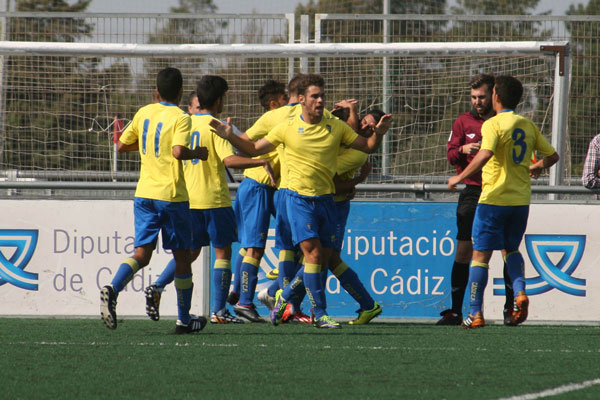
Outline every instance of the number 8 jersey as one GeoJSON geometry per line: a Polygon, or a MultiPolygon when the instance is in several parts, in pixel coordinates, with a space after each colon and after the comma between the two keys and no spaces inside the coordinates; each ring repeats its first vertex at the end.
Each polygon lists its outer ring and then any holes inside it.
{"type": "Polygon", "coordinates": [[[542,135],[536,125],[530,120],[517,114],[512,110],[505,110],[483,123],[481,131],[482,137],[481,150],[488,150],[493,152],[493,156],[485,165],[482,170],[482,192],[478,203],[503,206],[518,206],[530,204],[531,190],[529,171],[532,155],[534,151],[545,157],[555,153],[555,149],[551,145],[542,135]]]}

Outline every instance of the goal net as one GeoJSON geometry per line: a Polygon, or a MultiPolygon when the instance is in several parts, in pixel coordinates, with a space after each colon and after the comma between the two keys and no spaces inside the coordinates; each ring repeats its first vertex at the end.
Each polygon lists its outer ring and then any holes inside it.
{"type": "MultiPolygon", "coordinates": [[[[286,82],[293,72],[320,72],[326,81],[327,106],[331,108],[337,100],[357,98],[361,114],[372,108],[379,108],[394,114],[394,122],[382,149],[371,157],[373,171],[367,184],[442,184],[455,171],[446,158],[446,145],[453,121],[462,113],[470,110],[468,81],[476,73],[507,74],[520,78],[525,88],[524,98],[516,111],[533,120],[550,140],[557,120],[556,102],[566,100],[556,98],[556,75],[561,62],[555,51],[543,51],[548,48],[566,47],[565,42],[421,43],[399,43],[188,45],[136,45],[89,43],[0,42],[0,60],[2,64],[0,172],[4,178],[12,174],[26,180],[56,183],[51,195],[61,195],[61,184],[72,182],[96,183],[135,182],[139,167],[138,155],[133,153],[115,155],[113,139],[116,131],[127,125],[138,108],[151,102],[157,71],[167,66],[180,68],[184,76],[184,94],[191,92],[203,74],[219,74],[226,78],[230,87],[223,116],[230,116],[241,130],[247,129],[264,111],[258,101],[257,90],[268,78],[286,82]]],[[[377,197],[401,198],[403,194],[378,192],[377,197]]],[[[72,197],[74,193],[66,191],[63,196],[72,197]]]]}

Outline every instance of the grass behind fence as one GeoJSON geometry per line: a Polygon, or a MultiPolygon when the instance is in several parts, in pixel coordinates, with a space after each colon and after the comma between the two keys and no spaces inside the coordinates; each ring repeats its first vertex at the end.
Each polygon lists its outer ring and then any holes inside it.
{"type": "MultiPolygon", "coordinates": [[[[542,326],[528,325],[512,328],[496,325],[473,331],[423,324],[376,322],[366,326],[344,326],[342,330],[322,331],[303,325],[286,325],[274,327],[269,324],[208,325],[202,333],[194,335],[173,335],[174,321],[125,320],[116,331],[106,330],[99,319],[29,319],[1,318],[0,323],[0,358],[2,399],[131,398],[260,399],[319,399],[323,398],[390,399],[493,399],[539,392],[566,384],[600,379],[600,328],[596,326],[542,326]]],[[[596,399],[600,397],[600,386],[596,385],[585,389],[569,392],[552,399],[596,399]]]]}

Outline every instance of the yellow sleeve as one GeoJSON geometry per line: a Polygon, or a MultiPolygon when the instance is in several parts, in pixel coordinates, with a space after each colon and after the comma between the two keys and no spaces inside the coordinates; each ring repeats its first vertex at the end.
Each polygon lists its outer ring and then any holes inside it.
{"type": "Polygon", "coordinates": [[[488,120],[483,123],[481,130],[482,140],[481,149],[489,150],[495,153],[496,145],[497,145],[499,136],[498,137],[499,130],[496,124],[492,120],[488,120]]]}
{"type": "Polygon", "coordinates": [[[190,147],[191,119],[189,115],[183,112],[178,118],[175,127],[173,139],[172,146],[181,145],[181,146],[190,147]]]}
{"type": "Polygon", "coordinates": [[[233,148],[230,142],[226,140],[211,132],[213,138],[214,146],[216,153],[218,157],[221,161],[230,156],[235,155],[233,148]]]}
{"type": "Polygon", "coordinates": [[[338,156],[336,162],[336,173],[340,176],[352,171],[352,175],[367,161],[368,155],[360,151],[352,149],[344,149],[338,156]]]}
{"type": "Polygon", "coordinates": [[[343,127],[343,130],[342,143],[348,146],[354,142],[358,136],[358,134],[348,125],[344,122],[338,119],[336,122],[341,126],[343,127]]]}
{"type": "Polygon", "coordinates": [[[265,139],[275,147],[279,146],[280,144],[284,142],[284,135],[285,129],[288,125],[288,122],[284,122],[279,124],[270,131],[265,138],[265,139]]]}
{"type": "Polygon", "coordinates": [[[139,140],[139,136],[137,130],[137,126],[139,117],[137,112],[133,119],[123,132],[119,140],[121,142],[126,145],[132,144],[139,140]]]}
{"type": "Polygon", "coordinates": [[[269,133],[269,128],[271,124],[269,124],[269,112],[264,114],[245,132],[250,140],[255,141],[264,137],[269,133]]]}

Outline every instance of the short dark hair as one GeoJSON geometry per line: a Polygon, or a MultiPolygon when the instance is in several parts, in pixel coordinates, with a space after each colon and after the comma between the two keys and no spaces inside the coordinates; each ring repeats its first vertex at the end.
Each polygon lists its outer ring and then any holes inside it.
{"type": "Polygon", "coordinates": [[[308,87],[312,86],[316,86],[324,89],[325,84],[324,79],[320,75],[316,74],[307,74],[300,78],[297,91],[298,95],[305,95],[308,87]]]}
{"type": "Polygon", "coordinates": [[[290,96],[299,94],[298,93],[298,84],[302,78],[307,75],[300,73],[299,73],[292,77],[288,84],[288,93],[290,96]]]}
{"type": "Polygon", "coordinates": [[[331,114],[343,121],[346,122],[348,119],[350,115],[350,109],[346,107],[340,107],[342,108],[338,108],[331,111],[331,114]]]}
{"type": "Polygon", "coordinates": [[[495,91],[499,98],[499,100],[503,107],[509,108],[514,110],[517,106],[521,99],[523,92],[523,87],[521,82],[516,78],[511,76],[505,75],[507,76],[500,76],[496,77],[495,82],[495,91]]]}
{"type": "Polygon", "coordinates": [[[197,92],[194,90],[189,93],[187,101],[187,105],[191,107],[193,104],[193,99],[197,97],[197,92]]]}
{"type": "Polygon", "coordinates": [[[183,80],[181,72],[176,68],[168,67],[158,72],[156,86],[159,94],[162,99],[171,102],[175,102],[178,98],[183,85],[183,80]]]}
{"type": "Polygon", "coordinates": [[[485,74],[477,74],[470,79],[469,85],[471,89],[477,89],[483,86],[483,85],[487,85],[487,88],[490,94],[495,84],[495,79],[493,75],[485,74]]]}
{"type": "Polygon", "coordinates": [[[228,85],[226,80],[220,76],[212,75],[204,75],[198,83],[196,91],[199,103],[201,109],[208,109],[215,105],[218,99],[225,95],[228,90],[228,85]]]}
{"type": "Polygon", "coordinates": [[[280,95],[286,95],[285,84],[274,80],[267,80],[264,85],[260,87],[258,93],[260,104],[267,110],[269,110],[270,101],[277,101],[280,95]]]}
{"type": "Polygon", "coordinates": [[[385,114],[385,112],[379,109],[370,109],[365,113],[365,117],[367,115],[372,115],[375,120],[376,124],[378,123],[385,114]]]}

